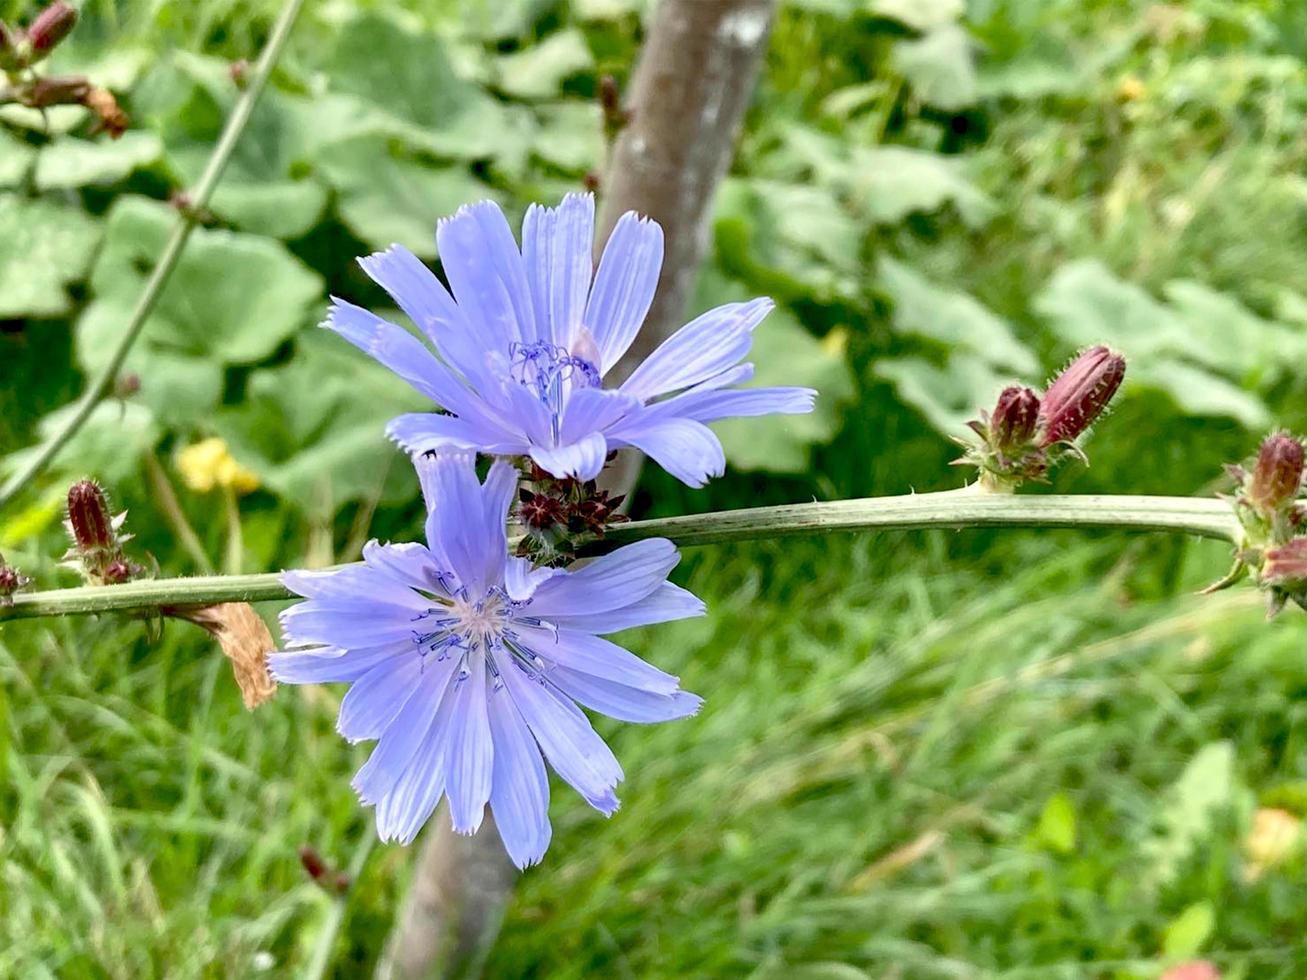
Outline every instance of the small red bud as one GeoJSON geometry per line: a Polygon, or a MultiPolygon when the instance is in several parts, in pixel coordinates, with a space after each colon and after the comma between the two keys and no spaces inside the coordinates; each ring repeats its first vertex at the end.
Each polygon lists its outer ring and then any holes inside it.
{"type": "Polygon", "coordinates": [[[240,59],[230,64],[228,70],[229,76],[236,87],[242,90],[248,85],[250,64],[246,59],[240,59]]]}
{"type": "Polygon", "coordinates": [[[316,882],[322,879],[329,873],[330,869],[326,861],[312,846],[305,844],[299,848],[299,856],[306,873],[316,882]]]}
{"type": "Polygon", "coordinates": [[[598,86],[598,96],[601,107],[606,117],[610,117],[621,111],[620,100],[620,91],[615,78],[609,74],[605,74],[600,78],[598,86]]]}
{"type": "Polygon", "coordinates": [[[594,193],[600,189],[601,185],[601,178],[597,171],[591,170],[585,173],[582,178],[582,185],[587,192],[594,193]]]}
{"type": "Polygon", "coordinates": [[[1260,578],[1263,583],[1275,586],[1294,586],[1307,582],[1307,537],[1292,538],[1287,544],[1265,550],[1260,578]]]}
{"type": "Polygon", "coordinates": [[[1047,447],[1059,442],[1071,441],[1084,432],[1101,414],[1113,397],[1124,379],[1126,364],[1124,357],[1104,346],[1097,346],[1084,351],[1052,382],[1045,394],[1040,410],[1040,418],[1043,424],[1042,446],[1047,447]]]}
{"type": "Polygon", "coordinates": [[[1039,416],[1040,399],[1031,388],[1011,385],[1000,393],[991,418],[990,427],[991,439],[995,448],[1006,453],[1028,446],[1034,438],[1039,416]]]}
{"type": "Polygon", "coordinates": [[[78,15],[76,10],[61,0],[57,0],[42,11],[28,28],[26,34],[32,50],[37,59],[49,53],[71,32],[76,23],[78,15]]]}
{"type": "Polygon", "coordinates": [[[1304,447],[1302,441],[1282,431],[1268,436],[1261,445],[1254,469],[1244,488],[1244,495],[1252,506],[1264,515],[1269,516],[1296,499],[1302,486],[1304,471],[1304,447]]]}
{"type": "Polygon", "coordinates": [[[115,386],[115,393],[118,398],[127,398],[139,392],[141,387],[141,380],[138,374],[129,372],[121,375],[116,379],[115,386]]]}
{"type": "Polygon", "coordinates": [[[30,583],[30,579],[14,568],[6,564],[0,555],[0,604],[8,603],[11,599],[12,595],[30,583]]]}
{"type": "Polygon", "coordinates": [[[68,521],[77,549],[84,554],[104,553],[115,547],[117,540],[107,500],[103,490],[92,480],[83,480],[73,485],[68,491],[68,521]]]}
{"type": "Polygon", "coordinates": [[[105,584],[121,584],[131,580],[138,573],[138,568],[132,563],[122,558],[118,558],[109,562],[104,569],[103,577],[105,584]]]}

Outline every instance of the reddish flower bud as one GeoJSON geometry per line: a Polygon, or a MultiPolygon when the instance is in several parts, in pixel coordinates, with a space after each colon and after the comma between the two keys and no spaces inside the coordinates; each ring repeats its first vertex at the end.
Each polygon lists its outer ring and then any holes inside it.
{"type": "Polygon", "coordinates": [[[1265,584],[1276,586],[1293,586],[1307,582],[1307,537],[1296,537],[1284,545],[1266,549],[1260,575],[1261,581],[1265,584]]]}
{"type": "Polygon", "coordinates": [[[30,579],[14,568],[6,564],[0,555],[0,604],[6,604],[11,601],[12,595],[30,583],[30,579]]]}
{"type": "Polygon", "coordinates": [[[103,577],[105,584],[121,584],[134,578],[139,570],[138,566],[120,557],[109,562],[105,567],[103,577]]]}
{"type": "Polygon", "coordinates": [[[1244,495],[1251,506],[1266,516],[1270,516],[1281,508],[1297,499],[1302,485],[1304,470],[1304,447],[1302,441],[1282,431],[1272,434],[1263,441],[1253,471],[1244,488],[1244,495]]]}
{"type": "Polygon", "coordinates": [[[250,65],[246,59],[239,59],[229,65],[228,72],[233,84],[239,89],[243,90],[247,87],[249,79],[250,65]]]}
{"type": "Polygon", "coordinates": [[[57,0],[41,12],[27,30],[26,34],[33,53],[37,60],[50,52],[71,32],[77,21],[77,11],[62,0],[57,0]]]}
{"type": "Polygon", "coordinates": [[[1011,385],[1000,393],[990,420],[990,434],[993,446],[1003,452],[1010,452],[1027,446],[1034,438],[1039,416],[1040,400],[1031,388],[1011,385]]]}
{"type": "Polygon", "coordinates": [[[313,847],[306,844],[299,847],[299,857],[306,872],[313,881],[325,890],[334,894],[342,895],[349,890],[350,880],[346,873],[335,871],[313,847]]]}
{"type": "Polygon", "coordinates": [[[93,480],[83,480],[73,485],[68,491],[68,523],[78,551],[84,554],[105,553],[114,548],[117,543],[113,520],[110,515],[107,499],[103,491],[93,480]]]}
{"type": "Polygon", "coordinates": [[[96,130],[105,132],[114,140],[121,137],[130,124],[129,118],[119,105],[111,92],[104,88],[91,87],[81,101],[97,115],[96,130]]]}
{"type": "Polygon", "coordinates": [[[1124,379],[1126,364],[1124,357],[1104,346],[1097,346],[1084,351],[1054,380],[1045,394],[1040,412],[1043,429],[1042,445],[1046,447],[1055,443],[1073,440],[1087,429],[1101,414],[1113,397],[1124,379]]]}

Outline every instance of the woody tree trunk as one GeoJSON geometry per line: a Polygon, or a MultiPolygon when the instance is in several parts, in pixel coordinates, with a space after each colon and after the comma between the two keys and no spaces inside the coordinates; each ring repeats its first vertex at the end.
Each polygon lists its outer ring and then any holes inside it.
{"type": "MultiPolygon", "coordinates": [[[[629,91],[630,120],[616,139],[608,172],[601,185],[600,242],[605,241],[620,214],[633,209],[658,221],[665,234],[665,260],[653,307],[637,339],[609,383],[619,380],[681,324],[685,307],[707,245],[712,197],[731,162],[737,134],[763,59],[777,0],[661,0],[654,14],[629,91]]],[[[516,876],[490,819],[473,838],[456,836],[444,812],[431,826],[420,852],[411,886],[377,975],[395,980],[476,974],[494,940],[516,876]]],[[[639,454],[624,454],[608,477],[609,485],[629,490],[639,473],[639,454]]]]}

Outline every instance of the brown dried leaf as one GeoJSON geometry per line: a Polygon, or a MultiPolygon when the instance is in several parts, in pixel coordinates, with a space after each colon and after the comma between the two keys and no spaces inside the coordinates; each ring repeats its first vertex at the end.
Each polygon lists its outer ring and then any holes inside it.
{"type": "Polygon", "coordinates": [[[245,706],[251,710],[273,696],[277,687],[267,668],[267,654],[275,648],[275,642],[263,620],[248,603],[224,603],[196,608],[173,608],[165,610],[165,614],[190,621],[203,628],[217,639],[224,653],[231,662],[236,682],[241,691],[245,706]]]}

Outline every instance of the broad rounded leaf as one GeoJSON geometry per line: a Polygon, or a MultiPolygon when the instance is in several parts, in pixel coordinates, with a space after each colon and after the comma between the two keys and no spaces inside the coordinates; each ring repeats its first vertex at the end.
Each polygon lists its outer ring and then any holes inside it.
{"type": "Polygon", "coordinates": [[[893,301],[892,325],[897,332],[930,338],[951,349],[964,348],[995,367],[1008,369],[1020,375],[1029,376],[1037,372],[1038,364],[1033,354],[1015,335],[1008,324],[968,294],[949,290],[929,281],[907,266],[884,255],[878,263],[879,282],[893,301]]]}
{"type": "Polygon", "coordinates": [[[346,224],[361,239],[379,250],[397,242],[426,258],[435,258],[435,232],[437,221],[467,203],[496,196],[490,188],[472,176],[463,165],[437,168],[392,156],[382,140],[358,139],[331,147],[321,155],[320,168],[339,193],[338,208],[346,224]]]}
{"type": "Polygon", "coordinates": [[[73,305],[65,287],[83,279],[101,233],[100,224],[80,210],[56,205],[43,200],[28,200],[9,194],[0,194],[0,318],[55,317],[67,314],[73,305]]]}
{"type": "Polygon", "coordinates": [[[98,184],[111,184],[123,179],[134,171],[158,163],[163,157],[163,143],[155,133],[129,131],[116,140],[105,138],[92,141],[67,136],[58,138],[39,151],[34,174],[36,186],[44,190],[75,188],[98,184]]]}

